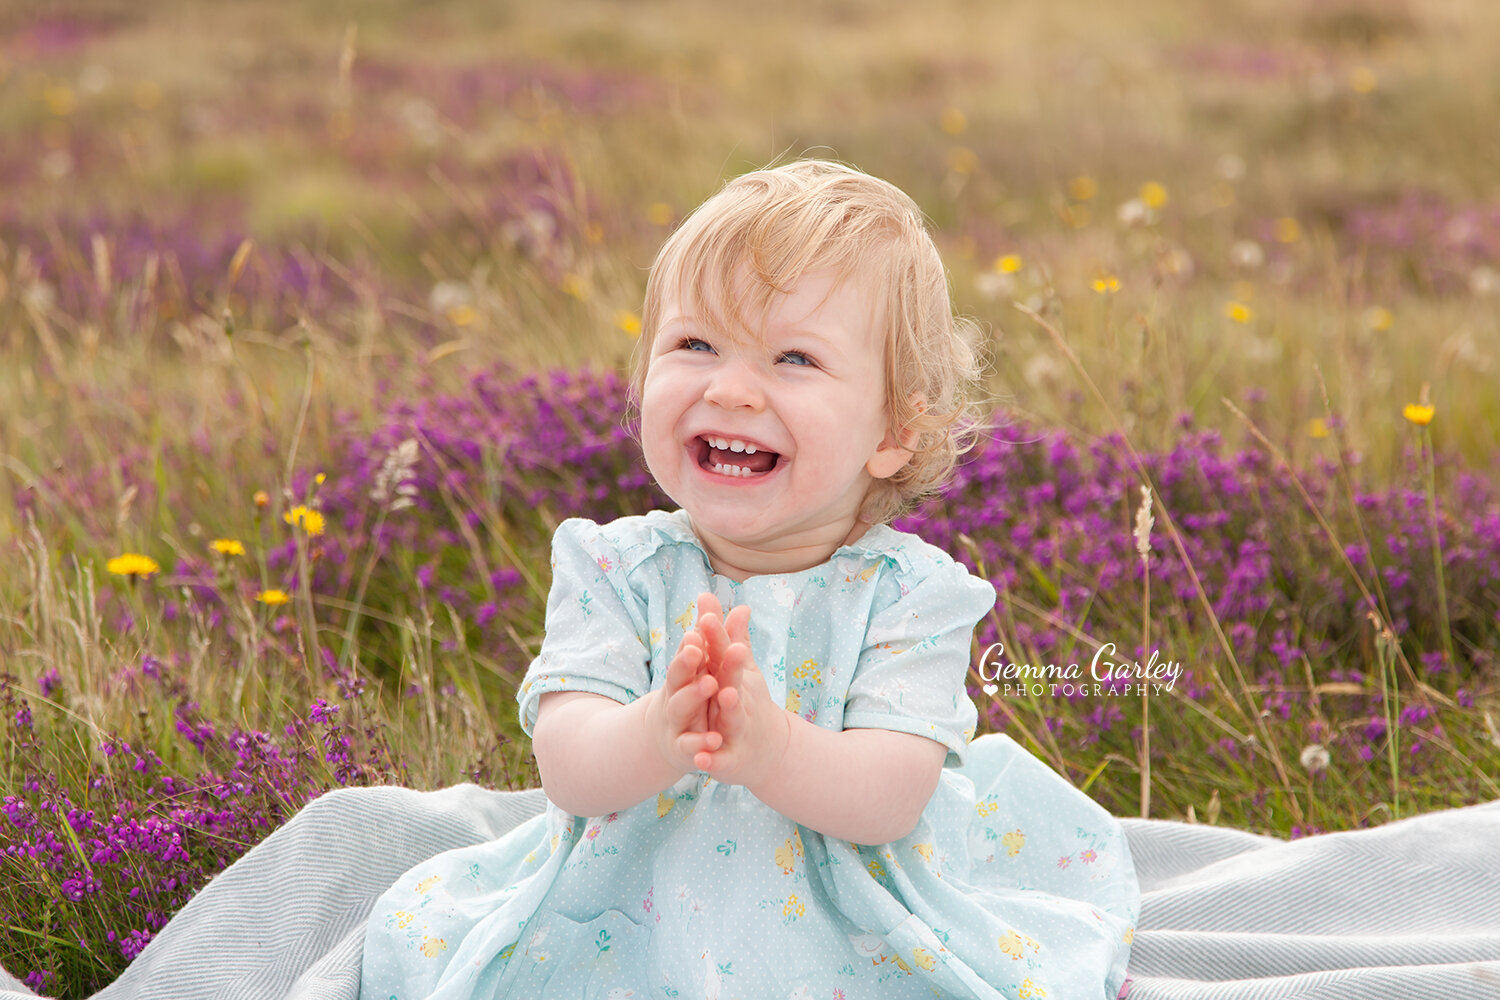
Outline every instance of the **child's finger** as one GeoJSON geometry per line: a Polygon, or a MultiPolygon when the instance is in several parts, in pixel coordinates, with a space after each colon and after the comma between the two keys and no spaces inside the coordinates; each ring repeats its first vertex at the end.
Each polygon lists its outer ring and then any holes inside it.
{"type": "Polygon", "coordinates": [[[691,682],[698,673],[698,668],[705,660],[704,651],[699,640],[692,636],[686,636],[668,666],[665,683],[669,696],[691,682]]]}
{"type": "Polygon", "coordinates": [[[722,737],[717,732],[685,734],[680,738],[678,745],[685,757],[690,758],[695,769],[706,771],[715,766],[717,752],[723,745],[722,737]]]}
{"type": "Polygon", "coordinates": [[[677,732],[704,732],[696,727],[718,690],[718,684],[712,676],[704,675],[691,681],[678,690],[669,695],[667,703],[668,724],[677,732]]]}
{"type": "Polygon", "coordinates": [[[715,612],[709,612],[700,617],[697,627],[698,632],[702,637],[709,670],[717,670],[721,659],[730,642],[729,637],[723,626],[722,618],[715,612]]]}
{"type": "Polygon", "coordinates": [[[725,629],[731,642],[740,642],[749,645],[748,625],[751,614],[750,604],[742,604],[731,610],[725,618],[725,629]]]}
{"type": "MultiPolygon", "coordinates": [[[[685,634],[679,646],[677,657],[682,656],[686,650],[692,650],[689,669],[688,664],[679,664],[679,674],[672,673],[672,666],[677,663],[676,657],[669,665],[667,681],[669,692],[674,691],[696,678],[711,673],[708,663],[702,636],[696,629],[685,634]]],[[[708,729],[707,705],[692,728],[701,731],[708,729]]]]}

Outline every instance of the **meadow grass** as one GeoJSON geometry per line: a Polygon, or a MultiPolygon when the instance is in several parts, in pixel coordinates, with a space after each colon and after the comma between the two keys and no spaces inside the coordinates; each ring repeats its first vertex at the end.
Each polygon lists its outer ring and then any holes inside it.
{"type": "Polygon", "coordinates": [[[550,532],[565,516],[613,517],[661,505],[620,418],[646,268],[661,238],[729,175],[803,152],[840,157],[901,185],[930,215],[961,311],[981,321],[996,428],[943,497],[903,522],[995,582],[1002,598],[975,640],[1015,663],[1085,664],[1108,643],[1124,661],[1159,653],[1187,668],[1171,690],[989,693],[979,665],[970,678],[984,731],[1007,731],[1115,813],[1221,823],[1286,836],[1345,829],[1496,796],[1500,572],[1499,236],[1493,5],[1376,0],[1223,6],[1162,0],[1107,11],[1091,4],[773,4],[739,15],[684,2],[523,4],[125,5],[96,0],[0,16],[0,542],[12,571],[0,576],[1,964],[55,996],[83,995],[111,980],[201,883],[326,788],[365,783],[536,785],[513,693],[540,641],[550,532]],[[154,573],[110,572],[126,552],[151,558],[154,573]]]}

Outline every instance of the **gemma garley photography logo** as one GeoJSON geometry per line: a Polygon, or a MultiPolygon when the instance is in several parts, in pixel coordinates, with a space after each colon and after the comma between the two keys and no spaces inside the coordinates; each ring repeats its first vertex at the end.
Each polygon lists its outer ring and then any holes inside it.
{"type": "Polygon", "coordinates": [[[1064,665],[1020,663],[1006,660],[1003,643],[995,642],[985,649],[977,667],[985,695],[1054,697],[1156,695],[1172,692],[1184,669],[1182,662],[1166,658],[1159,649],[1152,649],[1144,662],[1121,657],[1114,642],[1107,642],[1098,647],[1087,666],[1076,662],[1064,665]]]}

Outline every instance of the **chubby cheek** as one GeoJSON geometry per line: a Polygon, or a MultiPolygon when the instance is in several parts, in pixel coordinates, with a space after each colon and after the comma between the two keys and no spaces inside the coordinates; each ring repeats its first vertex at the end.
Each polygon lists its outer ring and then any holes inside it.
{"type": "Polygon", "coordinates": [[[643,454],[647,467],[652,476],[663,489],[669,490],[675,480],[677,448],[672,435],[673,421],[663,406],[660,393],[653,393],[649,384],[642,395],[640,436],[643,454]]]}

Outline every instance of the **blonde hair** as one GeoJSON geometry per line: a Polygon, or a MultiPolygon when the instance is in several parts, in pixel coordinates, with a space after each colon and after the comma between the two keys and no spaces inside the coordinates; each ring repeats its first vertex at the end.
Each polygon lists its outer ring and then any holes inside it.
{"type": "Polygon", "coordinates": [[[833,270],[835,289],[849,279],[863,280],[876,296],[873,313],[885,338],[885,398],[891,429],[901,441],[905,431],[915,431],[912,459],[889,479],[876,479],[865,499],[860,517],[879,524],[902,514],[939,489],[972,441],[980,422],[969,395],[979,376],[976,324],[954,315],[944,265],[915,202],[894,185],[842,164],[823,160],[800,160],[738,176],[700,205],[663,244],[647,279],[641,334],[630,384],[631,408],[638,406],[665,302],[681,289],[710,329],[758,330],[761,324],[744,322],[747,313],[767,314],[776,295],[792,291],[806,272],[833,270]]]}

